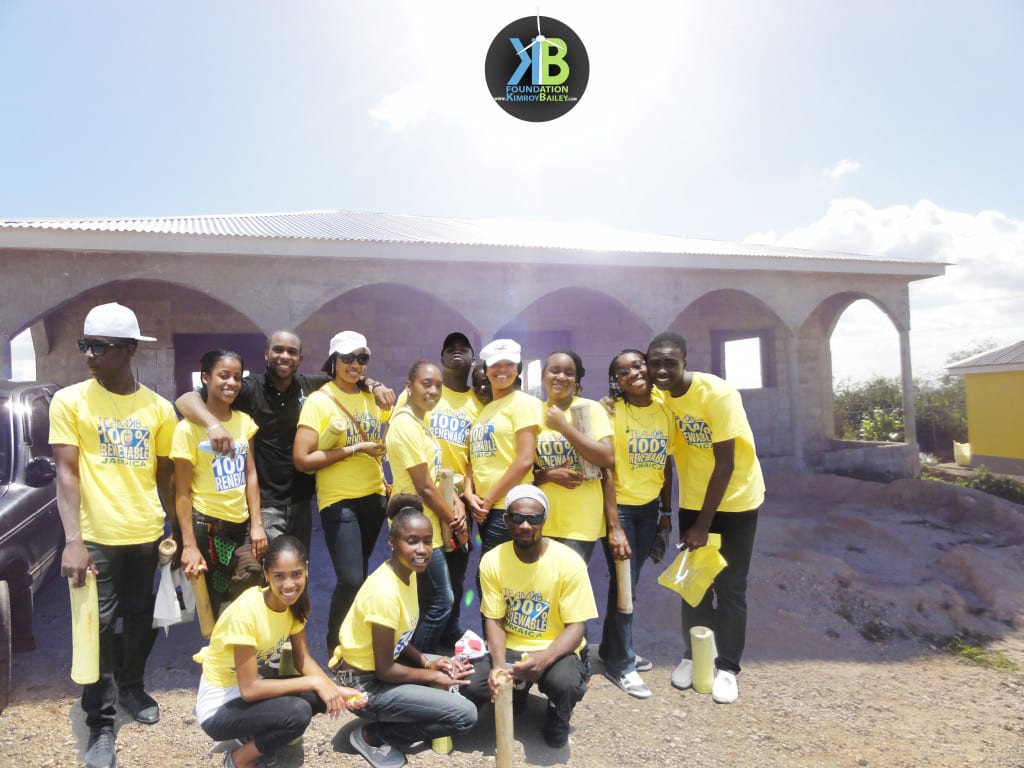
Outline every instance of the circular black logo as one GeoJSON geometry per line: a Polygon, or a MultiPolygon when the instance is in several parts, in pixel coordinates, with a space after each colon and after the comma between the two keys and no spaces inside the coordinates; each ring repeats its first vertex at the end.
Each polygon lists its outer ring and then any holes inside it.
{"type": "Polygon", "coordinates": [[[486,56],[485,71],[488,88],[496,103],[509,114],[519,119],[534,122],[548,121],[563,116],[576,105],[586,89],[589,76],[589,60],[582,42],[572,29],[557,19],[539,15],[522,18],[506,26],[493,40],[486,56]]]}

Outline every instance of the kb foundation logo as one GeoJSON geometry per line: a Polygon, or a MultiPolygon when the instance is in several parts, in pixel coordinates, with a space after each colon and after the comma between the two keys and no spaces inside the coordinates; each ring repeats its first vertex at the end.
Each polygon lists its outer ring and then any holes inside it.
{"type": "Polygon", "coordinates": [[[540,15],[517,20],[504,28],[493,41],[487,53],[485,71],[489,91],[498,105],[512,116],[525,121],[542,122],[560,118],[576,105],[586,89],[589,76],[589,61],[583,43],[571,28],[556,19],[540,15]]]}

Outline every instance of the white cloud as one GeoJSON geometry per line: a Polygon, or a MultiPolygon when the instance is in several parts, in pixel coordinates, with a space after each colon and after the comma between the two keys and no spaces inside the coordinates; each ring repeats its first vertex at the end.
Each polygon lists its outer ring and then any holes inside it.
{"type": "Polygon", "coordinates": [[[420,121],[430,114],[433,108],[434,101],[431,97],[429,87],[424,83],[417,83],[404,86],[393,92],[385,95],[375,104],[371,108],[369,112],[370,118],[376,121],[388,123],[394,130],[401,131],[410,124],[420,121]]]}
{"type": "Polygon", "coordinates": [[[830,177],[834,180],[838,179],[845,175],[856,173],[860,170],[861,164],[859,161],[843,158],[836,163],[832,168],[826,171],[830,177]]]}
{"type": "MultiPolygon", "coordinates": [[[[772,232],[750,236],[746,240],[812,249],[832,250],[949,263],[944,276],[911,283],[912,361],[916,376],[927,377],[942,373],[949,355],[972,346],[977,341],[991,339],[1002,345],[1024,337],[1024,222],[995,211],[971,213],[946,210],[926,199],[914,204],[877,208],[857,199],[834,200],[826,214],[819,220],[779,236],[772,232]]],[[[833,368],[837,378],[862,379],[876,373],[888,376],[898,375],[898,354],[880,353],[879,343],[889,350],[889,339],[895,343],[896,331],[880,312],[857,305],[849,307],[833,335],[833,368]],[[838,348],[855,350],[847,355],[838,348]]]]}

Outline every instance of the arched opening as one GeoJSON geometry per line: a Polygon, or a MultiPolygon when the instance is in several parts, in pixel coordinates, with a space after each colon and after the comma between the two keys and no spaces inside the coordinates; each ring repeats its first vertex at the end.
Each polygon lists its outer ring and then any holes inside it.
{"type": "Polygon", "coordinates": [[[585,396],[596,399],[608,393],[606,370],[613,356],[624,348],[642,348],[651,337],[651,330],[631,309],[612,297],[595,290],[572,287],[553,291],[536,300],[498,330],[496,337],[511,337],[523,346],[524,388],[544,397],[540,378],[540,369],[546,356],[556,349],[571,349],[579,354],[588,373],[582,382],[585,396]]]}
{"type": "Polygon", "coordinates": [[[202,353],[212,348],[229,346],[243,355],[250,370],[258,370],[262,365],[265,338],[257,326],[245,315],[213,296],[173,283],[151,280],[114,281],[88,290],[49,310],[34,321],[35,332],[36,378],[65,385],[84,379],[88,375],[75,342],[81,337],[84,318],[90,309],[99,304],[116,301],[129,307],[136,313],[143,334],[156,337],[158,341],[141,343],[133,360],[138,380],[169,399],[191,388],[192,372],[197,369],[202,353]]]}
{"type": "Polygon", "coordinates": [[[380,283],[358,287],[327,302],[296,328],[302,337],[307,369],[318,370],[327,356],[331,336],[343,330],[356,330],[366,336],[372,355],[368,374],[397,390],[404,386],[410,365],[420,358],[439,360],[443,338],[452,331],[461,331],[467,335],[477,352],[481,349],[479,334],[466,317],[429,293],[397,283],[380,283]]]}

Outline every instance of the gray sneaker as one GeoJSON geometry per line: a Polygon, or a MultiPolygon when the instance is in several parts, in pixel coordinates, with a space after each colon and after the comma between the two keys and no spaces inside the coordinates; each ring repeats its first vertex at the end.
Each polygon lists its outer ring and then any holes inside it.
{"type": "Polygon", "coordinates": [[[91,732],[88,748],[85,755],[86,768],[116,768],[116,760],[115,739],[112,729],[104,728],[91,732]]]}
{"type": "Polygon", "coordinates": [[[635,657],[635,668],[637,672],[647,672],[652,670],[654,665],[651,660],[637,654],[635,657]]]}
{"type": "Polygon", "coordinates": [[[652,692],[644,682],[638,673],[635,671],[619,675],[606,670],[605,677],[618,687],[635,698],[642,699],[651,698],[652,692]]]}
{"type": "Polygon", "coordinates": [[[352,746],[375,768],[400,768],[406,764],[405,756],[399,751],[387,744],[376,746],[370,745],[363,736],[361,725],[351,731],[349,739],[352,746]]]}

